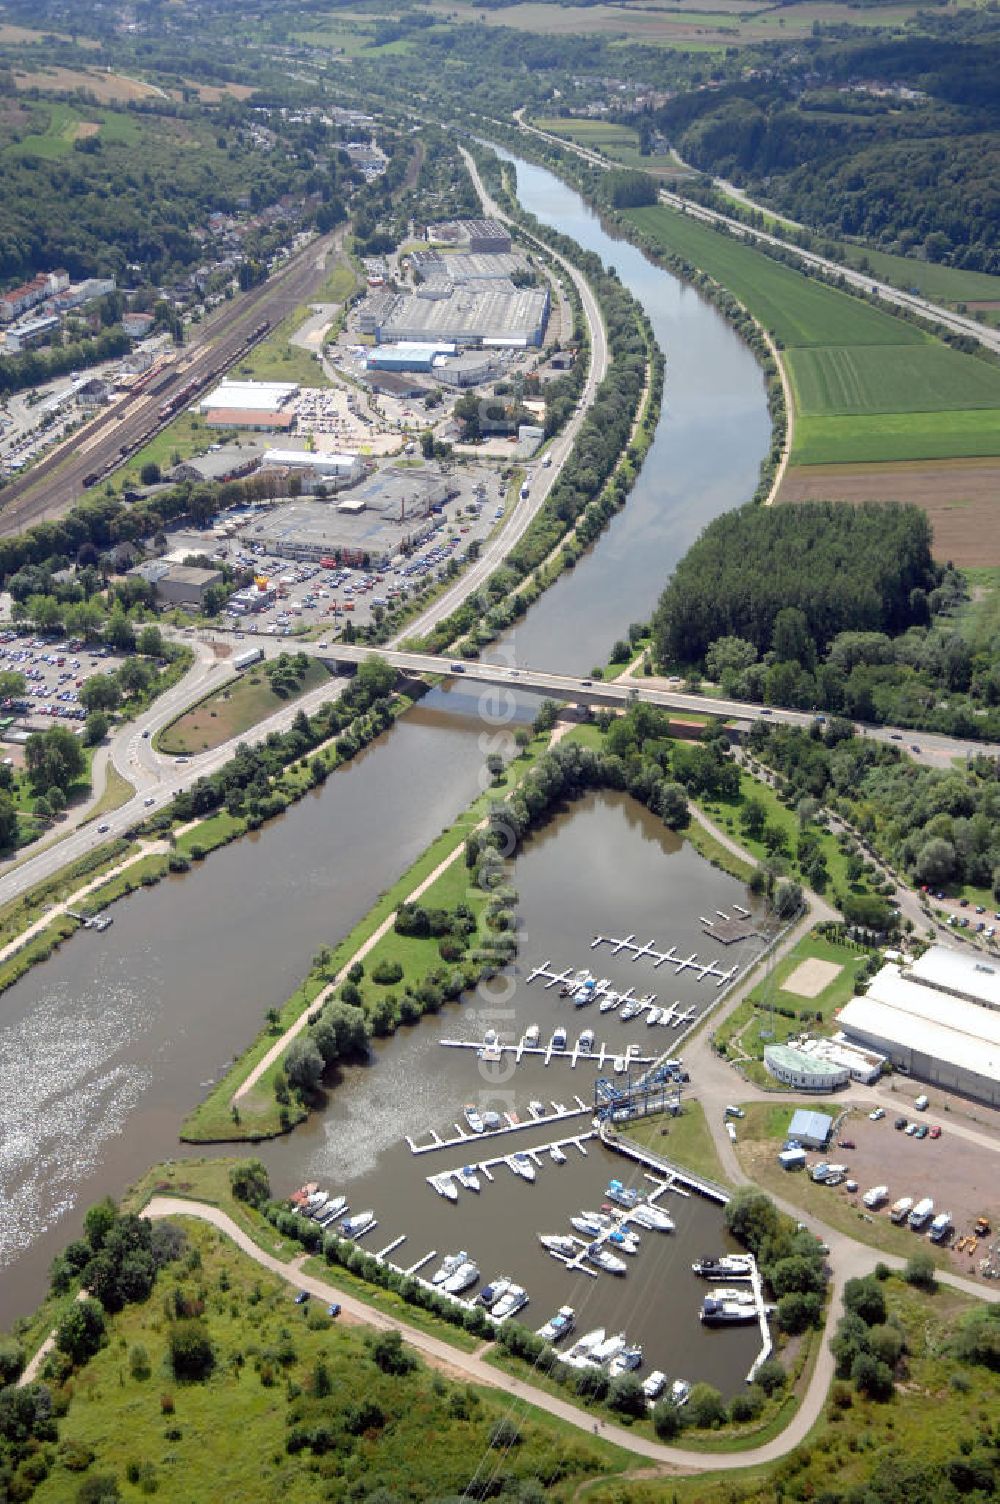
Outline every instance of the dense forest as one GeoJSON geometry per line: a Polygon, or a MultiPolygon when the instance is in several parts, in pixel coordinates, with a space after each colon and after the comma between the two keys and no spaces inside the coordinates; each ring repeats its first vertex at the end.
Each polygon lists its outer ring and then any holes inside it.
{"type": "Polygon", "coordinates": [[[931,534],[926,515],[914,507],[870,504],[854,508],[819,502],[796,507],[748,508],[722,515],[709,524],[679,564],[658,605],[653,624],[657,649],[663,659],[688,664],[703,660],[710,645],[720,637],[733,636],[748,640],[759,655],[773,649],[783,658],[790,656],[775,629],[789,607],[801,611],[814,651],[824,649],[842,631],[896,632],[927,621],[927,594],[939,582],[931,557],[931,534]]]}
{"type": "Polygon", "coordinates": [[[749,186],[782,211],[830,234],[863,237],[888,250],[918,254],[963,268],[1000,273],[1000,36],[995,10],[924,17],[928,35],[815,42],[715,89],[680,92],[653,118],[684,157],[698,167],[749,186]]]}

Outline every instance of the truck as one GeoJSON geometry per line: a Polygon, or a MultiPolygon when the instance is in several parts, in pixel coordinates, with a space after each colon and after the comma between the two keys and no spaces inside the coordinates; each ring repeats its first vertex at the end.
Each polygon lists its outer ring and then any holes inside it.
{"type": "Polygon", "coordinates": [[[906,1221],[913,1207],[913,1197],[902,1197],[895,1202],[890,1210],[890,1220],[895,1224],[899,1225],[906,1221]]]}
{"type": "Polygon", "coordinates": [[[264,649],[260,646],[245,650],[233,658],[233,667],[237,672],[241,672],[264,658],[264,649]]]}
{"type": "Polygon", "coordinates": [[[934,1201],[927,1196],[918,1201],[910,1212],[907,1220],[910,1227],[918,1231],[923,1229],[931,1219],[934,1213],[934,1201]]]}
{"type": "Polygon", "coordinates": [[[881,1206],[888,1198],[888,1187],[885,1185],[879,1185],[872,1188],[865,1192],[862,1198],[863,1204],[870,1209],[875,1209],[881,1206]]]}
{"type": "Polygon", "coordinates": [[[929,1238],[936,1243],[944,1242],[952,1230],[952,1220],[949,1212],[942,1212],[933,1218],[929,1231],[929,1238]]]}
{"type": "Polygon", "coordinates": [[[530,492],[530,482],[526,480],[522,485],[520,489],[520,498],[522,501],[528,499],[530,492]]]}

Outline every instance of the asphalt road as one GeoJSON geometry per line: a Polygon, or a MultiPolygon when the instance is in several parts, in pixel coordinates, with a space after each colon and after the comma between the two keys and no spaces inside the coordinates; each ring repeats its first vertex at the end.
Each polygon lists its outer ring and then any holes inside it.
{"type": "Polygon", "coordinates": [[[337,245],[337,231],[304,245],[266,282],[223,305],[185,347],[173,369],[175,380],[162,392],[125,396],[73,434],[22,477],[0,490],[0,536],[15,535],[34,523],[60,516],[84,495],[83,478],[109,464],[128,463],[130,456],[121,457],[121,447],[133,444],[157,424],[158,411],[173,391],[191,381],[207,382],[211,376],[219,374],[237,357],[254,328],[267,318],[273,326],[307,298],[323,281],[327,254],[337,245]]]}

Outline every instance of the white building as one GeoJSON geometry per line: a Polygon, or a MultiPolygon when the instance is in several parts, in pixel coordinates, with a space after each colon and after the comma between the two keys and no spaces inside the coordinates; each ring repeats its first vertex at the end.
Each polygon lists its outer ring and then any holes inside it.
{"type": "Polygon", "coordinates": [[[299,385],[295,383],[240,381],[223,380],[212,392],[201,398],[198,405],[201,412],[230,409],[245,412],[257,410],[264,412],[278,411],[285,407],[299,391],[299,385]]]}
{"type": "Polygon", "coordinates": [[[802,1041],[797,1047],[804,1053],[816,1059],[847,1070],[850,1078],[863,1084],[872,1084],[879,1079],[886,1059],[882,1054],[848,1043],[841,1033],[833,1038],[813,1038],[802,1041]]]}
{"type": "Polygon", "coordinates": [[[795,1046],[783,1044],[765,1046],[764,1057],[765,1067],[769,1074],[781,1083],[802,1091],[828,1093],[847,1083],[850,1078],[848,1068],[818,1058],[795,1046]]]}
{"type": "Polygon", "coordinates": [[[905,968],[888,962],[876,975],[864,996],[854,998],[840,1012],[839,1021],[846,1038],[881,1052],[898,1068],[917,1078],[1000,1107],[1000,965],[941,946],[934,946],[917,962],[905,968]]]}

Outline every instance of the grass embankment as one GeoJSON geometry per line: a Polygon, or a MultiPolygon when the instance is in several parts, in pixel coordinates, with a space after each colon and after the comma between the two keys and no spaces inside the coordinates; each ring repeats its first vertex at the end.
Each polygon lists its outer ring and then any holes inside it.
{"type": "Polygon", "coordinates": [[[770,972],[766,972],[746,999],[736,1008],[715,1036],[717,1044],[724,1047],[733,1059],[744,1061],[750,1077],[777,1088],[778,1083],[761,1071],[750,1071],[750,1064],[762,1062],[765,1045],[782,1042],[806,1032],[814,1035],[829,1032],[836,1012],[854,995],[855,982],[870,954],[849,944],[837,944],[812,931],[770,972]],[[785,990],[785,984],[802,963],[812,960],[839,968],[815,996],[803,996],[800,992],[785,990]]]}
{"type": "Polygon", "coordinates": [[[322,662],[310,657],[284,689],[276,689],[268,670],[273,664],[260,663],[193,706],[162,730],[156,738],[156,749],[169,755],[192,754],[214,749],[248,730],[259,722],[328,680],[331,672],[322,662]]]}
{"type": "Polygon", "coordinates": [[[976,356],[960,354],[907,321],[785,265],[683,213],[660,205],[627,211],[627,218],[652,242],[681,255],[733,292],[783,349],[796,409],[791,462],[801,465],[896,461],[1000,454],[1000,368],[976,356]]]}
{"type": "Polygon", "coordinates": [[[131,782],[121,774],[109,757],[105,772],[105,788],[100,798],[91,808],[84,823],[88,823],[120,808],[130,800],[136,792],[131,782]]]}
{"type": "Polygon", "coordinates": [[[683,1101],[681,1113],[675,1117],[668,1114],[657,1114],[637,1120],[630,1124],[624,1136],[646,1148],[665,1157],[677,1165],[721,1184],[728,1184],[701,1102],[690,1098],[683,1101]]]}
{"type": "MultiPolygon", "coordinates": [[[[741,1166],[754,1183],[769,1193],[799,1207],[830,1227],[877,1250],[908,1258],[915,1252],[915,1237],[908,1227],[892,1225],[884,1211],[870,1217],[842,1189],[813,1182],[807,1173],[783,1171],[776,1157],[786,1137],[791,1116],[798,1107],[816,1110],[816,1100],[791,1102],[783,1098],[774,1103],[745,1103],[745,1118],[737,1124],[736,1152],[741,1166]]],[[[950,1262],[948,1252],[922,1238],[917,1245],[944,1267],[950,1262]]],[[[834,1112],[843,1111],[848,1104],[846,1100],[831,1104],[834,1112]]],[[[831,1158],[838,1152],[831,1149],[831,1158]]]]}
{"type": "MultiPolygon", "coordinates": [[[[805,1441],[777,1464],[736,1473],[670,1478],[669,1495],[662,1480],[633,1478],[628,1485],[628,1504],[662,1504],[667,1496],[681,1504],[772,1504],[779,1497],[802,1499],[933,1499],[949,1497],[950,1487],[940,1469],[974,1449],[977,1429],[984,1434],[1000,1419],[1000,1378],[985,1367],[964,1363],[950,1354],[950,1342],[956,1323],[975,1303],[945,1286],[926,1294],[893,1277],[883,1283],[890,1322],[900,1325],[906,1341],[894,1394],[888,1403],[867,1399],[846,1382],[835,1382],[821,1416],[805,1441]],[[874,1474],[880,1482],[877,1491],[867,1492],[874,1474]]],[[[585,1493],[589,1504],[618,1504],[624,1496],[614,1480],[603,1480],[585,1493]]]]}
{"type": "MultiPolygon", "coordinates": [[[[440,834],[393,886],[381,895],[367,915],[332,950],[320,976],[311,974],[283,1005],[275,1022],[266,1024],[253,1043],[182,1125],[181,1138],[191,1142],[214,1142],[261,1138],[283,1132],[273,1084],[281,1062],[275,1063],[238,1105],[239,1122],[234,1121],[232,1101],[237,1089],[287,1029],[313,1004],[317,996],[435,868],[463,844],[468,834],[486,815],[492,802],[519,782],[547,747],[547,735],[535,738],[508,767],[505,785],[489,788],[440,834]]],[[[403,967],[405,981],[415,981],[440,962],[436,940],[400,936],[391,928],[365,958],[366,974],[380,961],[397,959],[403,967]]],[[[428,907],[453,908],[458,901],[485,903],[488,896],[472,888],[464,862],[459,856],[428,890],[422,900],[428,907]]],[[[291,1108],[291,1120],[300,1122],[305,1110],[291,1108]]],[[[404,981],[375,991],[399,991],[404,981]]]]}
{"type": "Polygon", "coordinates": [[[366,1496],[374,1489],[395,1496],[437,1498],[462,1494],[480,1458],[501,1460],[505,1476],[543,1479],[547,1498],[570,1500],[584,1480],[625,1466],[623,1453],[542,1414],[518,1415],[519,1445],[493,1454],[490,1434],[510,1405],[504,1392],[455,1383],[431,1372],[421,1361],[407,1374],[384,1373],[373,1360],[365,1328],[330,1319],[317,1301],[296,1308],[288,1285],[240,1254],[223,1236],[192,1221],[182,1221],[189,1251],[161,1272],[152,1298],[109,1319],[109,1341],[76,1377],[67,1396],[69,1409],[59,1423],[61,1447],[50,1473],[33,1495],[38,1504],[63,1504],[79,1488],[79,1478],[66,1465],[82,1453],[94,1455],[89,1473],[115,1475],[129,1498],[156,1490],[198,1504],[224,1499],[295,1499],[297,1504],[318,1504],[340,1490],[344,1472],[363,1478],[366,1496]],[[216,1356],[213,1372],[204,1382],[177,1382],[170,1367],[169,1342],[176,1311],[198,1310],[216,1356]],[[288,1445],[293,1433],[320,1437],[300,1449],[288,1445]]]}

